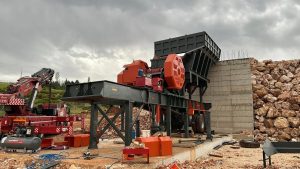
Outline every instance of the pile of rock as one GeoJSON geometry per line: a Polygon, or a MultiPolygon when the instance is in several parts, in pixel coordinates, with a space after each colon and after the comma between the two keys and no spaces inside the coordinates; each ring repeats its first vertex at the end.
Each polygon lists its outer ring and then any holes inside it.
{"type": "Polygon", "coordinates": [[[300,60],[284,61],[274,61],[268,60],[261,62],[253,59],[251,62],[252,75],[253,97],[255,124],[254,136],[255,135],[255,140],[262,141],[268,136],[271,140],[286,141],[300,141],[300,70],[300,60]]]}

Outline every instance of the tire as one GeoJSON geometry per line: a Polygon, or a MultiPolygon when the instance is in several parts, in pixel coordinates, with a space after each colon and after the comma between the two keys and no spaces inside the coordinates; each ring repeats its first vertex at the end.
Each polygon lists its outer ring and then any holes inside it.
{"type": "Polygon", "coordinates": [[[193,120],[192,127],[195,133],[203,133],[205,130],[204,119],[204,115],[202,114],[196,114],[193,118],[193,120]]]}
{"type": "Polygon", "coordinates": [[[240,140],[239,143],[240,146],[244,148],[259,148],[260,147],[260,143],[255,141],[249,140],[240,140]]]}

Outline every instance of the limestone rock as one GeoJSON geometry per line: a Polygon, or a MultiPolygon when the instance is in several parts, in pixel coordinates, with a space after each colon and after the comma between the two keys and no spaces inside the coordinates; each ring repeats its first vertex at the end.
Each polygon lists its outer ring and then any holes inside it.
{"type": "Polygon", "coordinates": [[[299,104],[292,104],[290,107],[291,110],[296,110],[294,111],[300,110],[300,108],[299,104]]]}
{"type": "Polygon", "coordinates": [[[256,111],[256,113],[257,115],[264,116],[266,115],[269,108],[270,107],[264,106],[260,108],[256,111]]]}
{"type": "Polygon", "coordinates": [[[258,90],[254,93],[258,96],[261,97],[262,97],[268,94],[268,90],[267,92],[266,88],[262,88],[258,90]]]}
{"type": "Polygon", "coordinates": [[[259,99],[254,103],[253,107],[254,105],[254,109],[256,109],[260,108],[264,105],[264,101],[263,101],[260,99],[259,99]]]}
{"type": "Polygon", "coordinates": [[[284,100],[284,101],[291,97],[291,96],[290,92],[286,92],[288,91],[284,92],[277,97],[279,100],[284,100]]]}
{"type": "Polygon", "coordinates": [[[277,117],[275,120],[274,125],[275,127],[281,129],[289,127],[289,123],[287,119],[283,117],[277,117]]]}
{"type": "Polygon", "coordinates": [[[275,88],[276,87],[280,89],[281,89],[283,85],[284,84],[280,82],[276,82],[275,84],[275,88]]]}
{"type": "Polygon", "coordinates": [[[259,142],[264,141],[266,137],[262,134],[260,133],[256,135],[255,135],[254,139],[259,142]]]}
{"type": "Polygon", "coordinates": [[[291,80],[291,78],[285,75],[284,75],[280,77],[279,81],[282,82],[290,82],[291,80]]]}
{"type": "Polygon", "coordinates": [[[252,87],[254,91],[259,90],[263,88],[264,88],[264,86],[260,84],[255,84],[257,85],[253,85],[252,87]]]}
{"type": "Polygon", "coordinates": [[[293,84],[291,83],[285,83],[287,84],[283,84],[282,90],[285,91],[289,91],[293,88],[293,84]]]}
{"type": "Polygon", "coordinates": [[[280,89],[270,89],[270,92],[273,96],[278,97],[282,92],[282,90],[280,89]]]}
{"type": "Polygon", "coordinates": [[[261,123],[263,123],[265,119],[263,116],[259,116],[258,121],[261,123]]]}
{"type": "Polygon", "coordinates": [[[267,127],[266,132],[268,135],[269,136],[271,136],[275,133],[276,129],[274,128],[268,128],[267,127]]]}
{"type": "Polygon", "coordinates": [[[264,122],[264,126],[268,128],[270,128],[274,126],[273,121],[272,119],[265,119],[264,122]]]}
{"type": "Polygon", "coordinates": [[[300,123],[300,118],[298,117],[288,117],[288,121],[290,125],[290,126],[295,128],[299,127],[300,123]]]}
{"type": "Polygon", "coordinates": [[[269,102],[273,102],[272,103],[276,101],[278,99],[271,94],[268,94],[264,96],[264,99],[269,102]]]}
{"type": "Polygon", "coordinates": [[[291,138],[292,137],[288,134],[284,132],[281,132],[281,135],[280,133],[278,137],[280,141],[289,141],[291,138]]]}
{"type": "Polygon", "coordinates": [[[290,135],[295,138],[299,136],[300,136],[300,129],[298,128],[293,128],[290,133],[292,133],[290,135]]]}
{"type": "Polygon", "coordinates": [[[292,110],[282,110],[282,116],[285,117],[292,117],[296,116],[296,112],[292,110]]]}
{"type": "Polygon", "coordinates": [[[258,127],[265,125],[263,123],[259,122],[255,121],[257,122],[254,122],[254,127],[256,128],[260,128],[258,127]]]}
{"type": "Polygon", "coordinates": [[[291,105],[289,102],[282,102],[281,104],[281,108],[284,109],[285,109],[289,110],[291,105]]]}
{"type": "Polygon", "coordinates": [[[261,126],[260,125],[259,130],[261,133],[265,133],[266,131],[266,127],[265,126],[261,126]]]}
{"type": "Polygon", "coordinates": [[[267,117],[272,118],[276,116],[276,111],[277,111],[275,107],[270,107],[267,113],[267,117]]]}

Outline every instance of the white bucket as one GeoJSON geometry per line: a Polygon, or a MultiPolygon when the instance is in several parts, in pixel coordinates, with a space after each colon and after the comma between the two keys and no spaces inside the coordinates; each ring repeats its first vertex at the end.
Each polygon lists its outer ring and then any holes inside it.
{"type": "Polygon", "coordinates": [[[141,130],[141,137],[150,137],[151,136],[150,131],[151,130],[141,130]]]}

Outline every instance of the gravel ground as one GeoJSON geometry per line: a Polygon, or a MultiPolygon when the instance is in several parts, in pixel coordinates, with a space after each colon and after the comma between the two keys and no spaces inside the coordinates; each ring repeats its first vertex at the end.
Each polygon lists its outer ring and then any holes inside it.
{"type": "MultiPolygon", "coordinates": [[[[202,158],[198,159],[195,161],[187,161],[183,163],[177,163],[180,168],[197,169],[205,168],[206,169],[237,169],[241,168],[254,169],[259,169],[263,168],[262,165],[262,148],[257,148],[253,149],[245,148],[236,149],[230,148],[230,145],[226,145],[215,151],[212,153],[220,154],[224,157],[215,157],[209,156],[202,158]]],[[[277,154],[272,156],[272,167],[267,168],[280,169],[300,169],[300,154],[277,154]]],[[[160,169],[166,168],[170,168],[170,166],[161,166],[160,169]]]]}
{"type": "MultiPolygon", "coordinates": [[[[219,154],[224,157],[216,157],[208,156],[198,159],[195,161],[187,161],[183,163],[177,163],[180,168],[199,169],[203,168],[210,169],[227,169],[232,168],[236,169],[240,168],[255,169],[262,169],[262,148],[252,149],[242,148],[238,149],[234,149],[230,148],[230,145],[226,145],[216,150],[214,150],[213,154],[219,154]]],[[[31,162],[36,154],[34,155],[18,153],[6,153],[0,150],[0,169],[7,169],[24,168],[26,163],[31,162]]],[[[272,167],[267,168],[280,169],[300,169],[300,154],[277,154],[272,156],[272,167]]],[[[56,168],[70,169],[101,168],[97,162],[97,160],[82,160],[65,160],[58,166],[56,168]]],[[[71,149],[67,152],[71,153],[72,157],[78,156],[85,149],[83,148],[81,149],[71,149]]],[[[167,168],[169,166],[161,166],[160,169],[167,168]]],[[[143,168],[147,168],[146,164],[143,168]]],[[[111,163],[115,160],[111,160],[110,163],[111,163]]],[[[103,149],[98,150],[104,151],[103,149]]]]}

